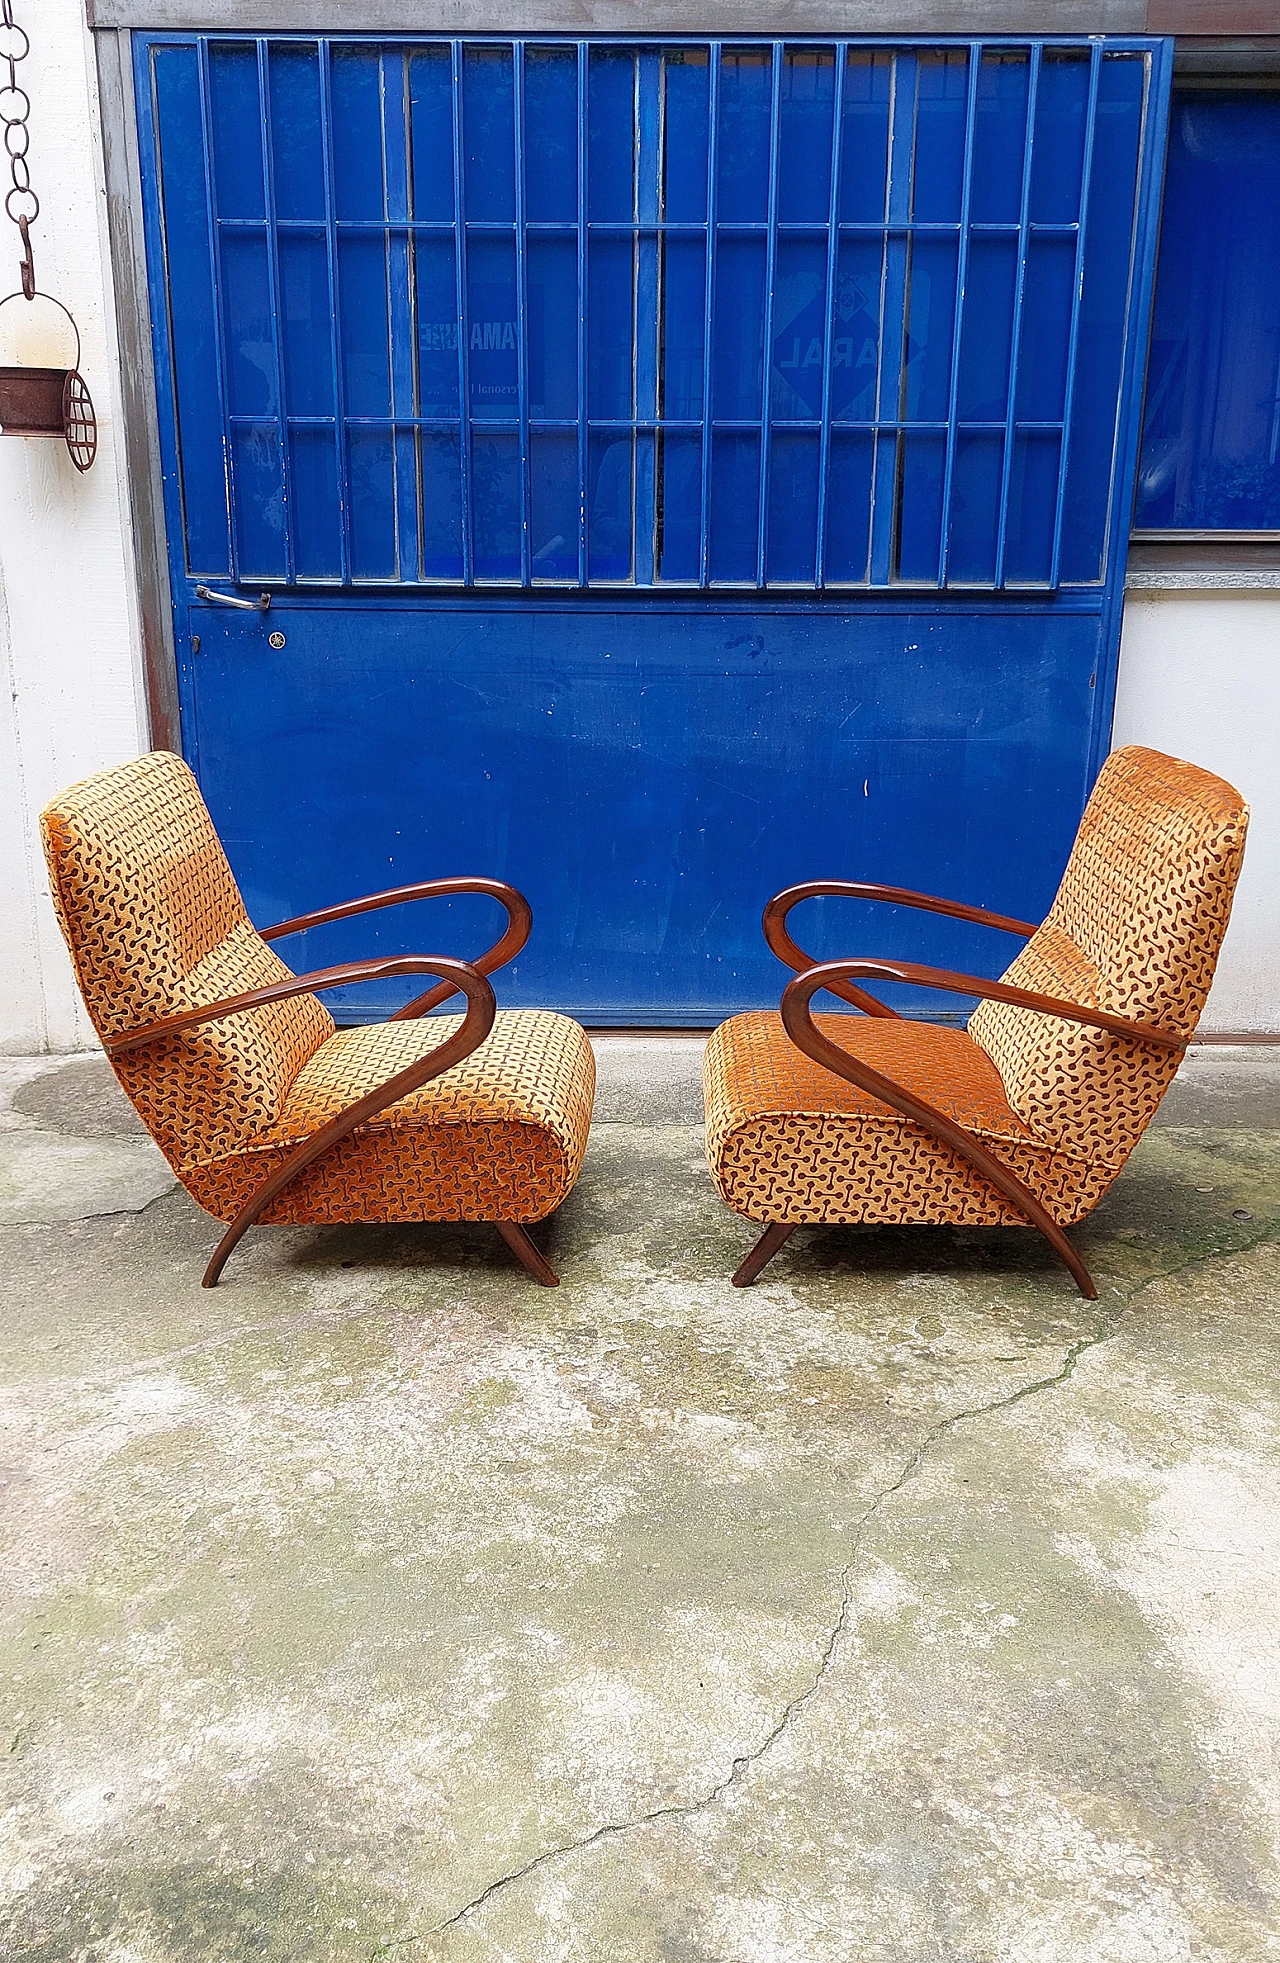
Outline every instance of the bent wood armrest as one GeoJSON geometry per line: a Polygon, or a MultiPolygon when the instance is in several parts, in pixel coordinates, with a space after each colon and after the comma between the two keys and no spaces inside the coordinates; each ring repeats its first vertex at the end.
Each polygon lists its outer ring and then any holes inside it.
{"type": "MultiPolygon", "coordinates": [[[[788,933],[786,922],[792,908],[810,897],[829,896],[867,899],[902,905],[996,928],[1028,938],[1036,932],[1036,925],[983,909],[896,887],[869,882],[832,880],[803,882],[782,890],[767,903],[762,920],[764,937],[773,954],[799,973],[815,967],[814,958],[804,952],[788,933]]],[[[840,982],[828,985],[832,992],[875,1017],[899,1019],[899,1013],[862,990],[840,982]]]]}
{"type": "MultiPolygon", "coordinates": [[[[509,883],[483,877],[458,876],[414,883],[322,909],[258,930],[262,939],[269,942],[294,933],[386,907],[425,898],[480,894],[496,898],[507,912],[508,924],[502,936],[484,953],[469,965],[482,974],[490,974],[517,956],[527,943],[532,923],[531,906],[525,897],[509,883]]],[[[396,1011],[390,1020],[414,1019],[440,1004],[457,991],[444,982],[396,1011]]]]}
{"type": "MultiPolygon", "coordinates": [[[[464,962],[437,956],[393,956],[344,964],[302,975],[177,1013],[147,1025],[101,1039],[109,1057],[122,1055],[168,1035],[211,1021],[304,994],[390,976],[429,974],[447,976],[446,995],[461,989],[470,994],[468,983],[483,979],[478,969],[464,962]]],[[[489,999],[493,1002],[492,987],[484,980],[489,999]]]]}

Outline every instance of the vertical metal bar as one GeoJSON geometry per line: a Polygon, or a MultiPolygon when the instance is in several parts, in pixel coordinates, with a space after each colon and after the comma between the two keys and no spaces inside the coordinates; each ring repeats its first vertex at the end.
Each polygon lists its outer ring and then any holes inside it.
{"type": "Polygon", "coordinates": [[[781,88],[784,46],[781,41],[774,41],[771,52],[771,110],[768,207],[767,220],[765,297],[762,355],[762,376],[756,585],[763,588],[766,578],[767,527],[771,442],[774,294],[776,279],[778,183],[779,173],[781,88]]]}
{"type": "Polygon", "coordinates": [[[588,583],[587,533],[588,436],[587,418],[588,400],[588,210],[587,187],[589,88],[588,44],[581,40],[577,42],[577,126],[578,180],[577,272],[579,309],[577,360],[578,401],[577,405],[578,515],[578,585],[585,588],[588,583]]]}
{"type": "Polygon", "coordinates": [[[847,42],[836,42],[833,102],[833,130],[828,225],[826,316],[824,338],[815,573],[815,585],[820,590],[824,587],[826,574],[826,522],[830,445],[831,369],[838,270],[840,177],[842,164],[843,107],[845,75],[848,53],[847,42]]]}
{"type": "Polygon", "coordinates": [[[709,583],[710,490],[712,455],[712,374],[714,335],[719,127],[719,98],[721,42],[710,43],[708,83],[708,165],[705,246],[705,281],[702,425],[699,586],[705,589],[709,583]]]}
{"type": "Polygon", "coordinates": [[[473,585],[473,531],[471,501],[472,460],[468,346],[469,328],[467,294],[464,145],[462,106],[463,98],[463,43],[456,39],[451,41],[452,125],[454,160],[454,217],[460,405],[460,447],[463,583],[473,585]]]}
{"type": "Polygon", "coordinates": [[[207,36],[200,36],[197,43],[202,148],[209,230],[210,267],[217,345],[217,364],[219,410],[222,428],[231,576],[235,582],[240,578],[233,442],[228,413],[228,391],[221,254],[212,151],[212,123],[209,72],[209,48],[207,36]]]}
{"type": "Polygon", "coordinates": [[[1089,199],[1090,195],[1098,93],[1102,55],[1101,49],[1096,42],[1090,49],[1090,73],[1076,245],[1076,254],[1059,469],[1050,580],[1051,587],[1056,589],[1059,583],[1064,506],[1074,399],[1080,311],[1084,271],[1089,199]]]}
{"type": "Polygon", "coordinates": [[[1035,118],[1043,46],[1037,42],[1031,46],[1024,139],[1024,158],[1019,211],[1019,256],[1010,351],[1010,364],[998,523],[995,587],[1004,586],[1010,486],[1016,430],[1016,408],[1025,287],[1029,250],[1029,213],[1035,118]]]}
{"type": "Polygon", "coordinates": [[[350,494],[347,448],[344,358],[339,292],[338,243],[332,138],[333,128],[332,103],[331,45],[327,37],[318,43],[318,67],[320,86],[320,135],[324,174],[326,242],[332,341],[335,424],[336,471],[339,501],[341,578],[344,585],[351,582],[350,494]]]}
{"type": "Polygon", "coordinates": [[[954,322],[946,439],[939,563],[937,583],[940,588],[947,584],[952,511],[952,499],[957,433],[958,396],[966,291],[977,92],[982,52],[981,43],[970,42],[968,52],[968,85],[954,322]]]}
{"type": "Polygon", "coordinates": [[[518,399],[521,488],[520,558],[522,588],[531,585],[531,467],[529,417],[527,341],[527,262],[525,168],[525,45],[519,38],[512,42],[515,215],[518,399]]]}
{"type": "Polygon", "coordinates": [[[285,370],[281,324],[282,311],[273,162],[273,138],[269,83],[268,44],[264,37],[256,43],[260,107],[261,157],[263,173],[273,358],[276,372],[276,418],[283,493],[284,521],[285,579],[291,584],[295,577],[295,557],[292,524],[293,507],[289,425],[286,417],[285,370]]]}

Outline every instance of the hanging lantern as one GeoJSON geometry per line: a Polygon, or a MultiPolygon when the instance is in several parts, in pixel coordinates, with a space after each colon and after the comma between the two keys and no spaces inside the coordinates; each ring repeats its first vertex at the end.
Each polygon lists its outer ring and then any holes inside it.
{"type": "Polygon", "coordinates": [[[61,302],[37,290],[29,227],[40,211],[39,201],[31,187],[28,163],[30,98],[17,82],[17,63],[29,54],[29,38],[13,19],[12,0],[0,0],[0,70],[7,68],[7,81],[0,79],[0,122],[3,126],[3,145],[10,164],[11,183],[4,200],[4,212],[17,226],[22,244],[21,289],[0,298],[0,309],[19,298],[29,304],[40,298],[61,310],[75,335],[75,357],[70,368],[0,364],[0,434],[64,439],[77,471],[88,471],[96,456],[97,428],[91,397],[80,371],[80,335],[73,317],[61,302]]]}

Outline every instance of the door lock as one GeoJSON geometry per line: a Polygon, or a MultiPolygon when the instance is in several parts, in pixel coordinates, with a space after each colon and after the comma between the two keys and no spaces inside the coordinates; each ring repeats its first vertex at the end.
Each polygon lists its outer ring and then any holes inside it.
{"type": "Polygon", "coordinates": [[[202,584],[198,584],[195,589],[197,598],[237,609],[267,612],[271,606],[271,594],[263,591],[257,600],[249,600],[217,592],[202,584]]]}

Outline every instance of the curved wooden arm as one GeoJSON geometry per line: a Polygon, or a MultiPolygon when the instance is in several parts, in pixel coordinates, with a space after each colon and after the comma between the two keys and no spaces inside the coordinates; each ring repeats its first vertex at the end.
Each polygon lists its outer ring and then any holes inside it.
{"type": "MultiPolygon", "coordinates": [[[[782,890],[767,903],[762,920],[764,937],[773,954],[799,973],[814,967],[814,958],[804,952],[790,936],[786,924],[790,911],[800,902],[811,897],[830,896],[866,899],[898,904],[996,928],[1028,938],[1037,931],[1035,925],[983,909],[895,887],[870,882],[833,880],[804,882],[782,890]]],[[[830,990],[866,1013],[883,1018],[901,1019],[898,1012],[860,989],[838,983],[830,990]]]]}
{"type": "Polygon", "coordinates": [[[391,972],[435,973],[445,978],[450,993],[460,990],[467,998],[467,1009],[460,1027],[441,1045],[353,1103],[290,1152],[281,1166],[253,1193],[227,1229],[205,1271],[202,1286],[215,1287],[226,1260],[248,1228],[298,1174],[365,1121],[463,1060],[484,1042],[493,1025],[497,1005],[491,983],[471,965],[442,957],[400,957],[391,972]]]}
{"type": "MultiPolygon", "coordinates": [[[[102,1038],[108,1057],[119,1056],[168,1035],[211,1021],[300,995],[374,979],[400,975],[478,973],[478,967],[443,957],[429,956],[394,956],[343,964],[286,980],[181,1012],[127,1032],[102,1038]]],[[[445,986],[446,997],[464,985],[451,979],[445,986]]]]}
{"type": "Polygon", "coordinates": [[[891,981],[1002,1002],[1095,1027],[1116,1035],[1142,1040],[1167,1049],[1184,1050],[1192,1038],[1156,1025],[1147,1025],[1063,998],[1051,997],[1008,984],[918,964],[881,958],[870,958],[813,965],[798,980],[813,982],[808,995],[850,976],[891,981]]]}
{"type": "MultiPolygon", "coordinates": [[[[495,897],[506,910],[509,924],[500,939],[469,965],[482,974],[490,974],[517,956],[528,942],[533,915],[528,900],[509,883],[483,877],[459,876],[420,882],[356,899],[294,918],[257,931],[267,941],[371,911],[424,898],[479,894],[495,897]]],[[[444,983],[395,1011],[390,1020],[415,1019],[447,999],[455,990],[444,983]]]]}

